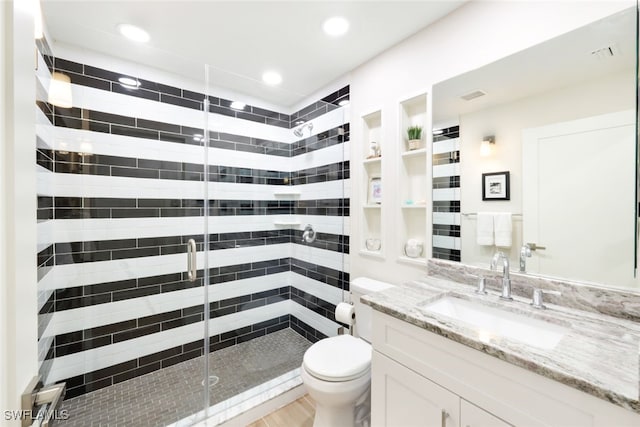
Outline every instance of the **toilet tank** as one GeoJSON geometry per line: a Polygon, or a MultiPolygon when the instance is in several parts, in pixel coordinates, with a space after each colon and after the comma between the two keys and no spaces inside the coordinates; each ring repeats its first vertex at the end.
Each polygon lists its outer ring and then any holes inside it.
{"type": "Polygon", "coordinates": [[[361,295],[367,295],[385,290],[394,286],[388,283],[365,277],[360,277],[353,280],[350,285],[351,300],[354,305],[355,315],[355,321],[354,336],[362,338],[367,342],[371,342],[372,334],[372,308],[360,302],[361,295]]]}

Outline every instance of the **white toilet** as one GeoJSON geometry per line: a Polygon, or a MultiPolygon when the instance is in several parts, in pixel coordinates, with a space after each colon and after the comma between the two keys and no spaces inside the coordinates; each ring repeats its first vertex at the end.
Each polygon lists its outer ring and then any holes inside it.
{"type": "Polygon", "coordinates": [[[370,307],[360,303],[360,296],[378,292],[394,286],[386,283],[367,278],[357,278],[351,282],[351,299],[354,304],[355,316],[354,336],[342,335],[323,339],[312,345],[305,353],[301,370],[301,376],[309,394],[315,400],[316,412],[313,427],[350,427],[368,425],[370,408],[369,404],[371,375],[371,345],[372,313],[370,307]]]}

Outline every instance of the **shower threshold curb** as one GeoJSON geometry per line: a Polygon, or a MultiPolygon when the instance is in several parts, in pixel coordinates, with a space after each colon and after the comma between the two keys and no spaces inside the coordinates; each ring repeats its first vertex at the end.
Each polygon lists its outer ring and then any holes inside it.
{"type": "MultiPolygon", "coordinates": [[[[227,422],[230,422],[229,426],[233,425],[233,419],[246,413],[281,396],[297,387],[302,387],[302,381],[299,367],[276,378],[217,404],[210,406],[208,411],[209,417],[205,419],[206,415],[204,410],[183,419],[175,423],[169,425],[166,427],[210,427],[222,425],[227,422]]],[[[256,415],[257,419],[266,414],[256,415]]],[[[302,390],[300,395],[304,394],[302,390]]]]}

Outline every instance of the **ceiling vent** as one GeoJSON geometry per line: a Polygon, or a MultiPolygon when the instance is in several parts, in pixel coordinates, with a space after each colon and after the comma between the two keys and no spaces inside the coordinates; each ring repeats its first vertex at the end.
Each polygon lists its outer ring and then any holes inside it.
{"type": "Polygon", "coordinates": [[[461,96],[461,99],[468,101],[486,95],[485,91],[479,90],[475,90],[461,96]]]}
{"type": "Polygon", "coordinates": [[[595,56],[597,59],[601,60],[613,57],[620,54],[619,53],[616,45],[612,45],[603,48],[597,49],[591,52],[591,54],[595,56]]]}

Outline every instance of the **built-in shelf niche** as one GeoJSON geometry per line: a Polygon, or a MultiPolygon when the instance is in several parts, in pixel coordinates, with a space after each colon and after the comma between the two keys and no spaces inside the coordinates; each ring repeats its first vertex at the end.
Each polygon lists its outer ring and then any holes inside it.
{"type": "Polygon", "coordinates": [[[363,154],[362,159],[371,159],[373,154],[372,151],[372,143],[377,143],[379,148],[380,154],[384,154],[384,148],[382,138],[382,115],[380,110],[378,110],[362,117],[363,131],[363,145],[362,143],[363,154]]]}
{"type": "Polygon", "coordinates": [[[425,238],[427,234],[426,225],[426,219],[425,215],[426,209],[402,209],[400,217],[401,221],[399,225],[400,251],[397,258],[402,261],[420,264],[426,263],[426,257],[427,247],[431,242],[427,242],[425,238]],[[416,258],[412,258],[407,256],[404,250],[405,244],[411,239],[416,239],[422,243],[422,252],[420,256],[416,258]]]}
{"type": "Polygon", "coordinates": [[[427,132],[429,131],[426,126],[427,122],[427,98],[426,94],[421,94],[401,102],[400,105],[400,130],[402,138],[401,153],[405,153],[416,150],[409,150],[407,129],[412,126],[420,126],[422,129],[421,141],[417,150],[422,150],[426,148],[427,132]]]}
{"type": "Polygon", "coordinates": [[[362,221],[360,221],[361,231],[360,235],[362,241],[357,244],[362,255],[380,258],[384,257],[385,246],[382,229],[382,203],[378,203],[372,199],[371,192],[372,180],[379,179],[382,187],[382,192],[384,196],[384,180],[382,176],[382,165],[385,149],[382,138],[382,114],[380,109],[361,117],[362,131],[362,154],[361,161],[363,174],[361,200],[362,221]],[[380,249],[367,249],[367,239],[374,239],[380,242],[380,249]],[[372,144],[376,142],[379,152],[375,154],[372,144]]]}
{"type": "Polygon", "coordinates": [[[426,158],[421,156],[416,157],[411,157],[403,158],[399,176],[400,182],[399,188],[400,200],[400,205],[403,206],[411,205],[416,206],[421,206],[426,210],[428,193],[427,178],[426,158]]]}
{"type": "Polygon", "coordinates": [[[430,202],[429,198],[430,184],[427,166],[428,156],[427,140],[428,140],[427,94],[423,93],[400,102],[399,107],[399,115],[398,144],[399,154],[397,199],[399,224],[397,224],[397,258],[399,262],[418,265],[426,265],[427,246],[432,244],[427,239],[427,215],[430,210],[428,205],[430,202]],[[409,239],[417,239],[423,246],[422,254],[416,258],[407,257],[404,250],[405,245],[409,239]],[[412,126],[420,126],[423,130],[418,148],[410,149],[408,140],[407,129],[412,126]]]}
{"type": "Polygon", "coordinates": [[[381,233],[382,229],[382,212],[379,206],[377,208],[374,206],[366,206],[363,210],[363,215],[362,228],[363,232],[361,235],[363,240],[360,245],[360,252],[365,255],[383,257],[385,247],[384,244],[381,233]],[[367,246],[367,239],[373,239],[379,241],[380,245],[380,249],[369,249],[367,246]]]}

